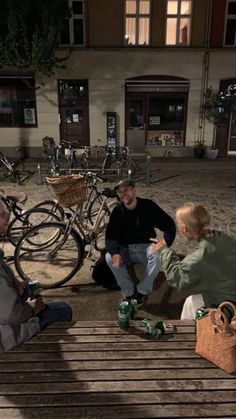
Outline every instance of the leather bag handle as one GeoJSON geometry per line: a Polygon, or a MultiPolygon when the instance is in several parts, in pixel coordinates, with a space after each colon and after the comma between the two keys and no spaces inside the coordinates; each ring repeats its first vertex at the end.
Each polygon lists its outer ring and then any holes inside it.
{"type": "Polygon", "coordinates": [[[233,312],[233,317],[235,317],[236,315],[236,305],[233,303],[229,301],[225,301],[221,303],[218,307],[218,309],[219,309],[223,310],[221,309],[225,306],[230,306],[233,310],[234,314],[233,312]]]}
{"type": "Polygon", "coordinates": [[[226,316],[221,310],[222,309],[218,308],[216,309],[212,309],[209,313],[212,323],[217,331],[220,332],[230,330],[230,328],[228,320],[226,316]]]}

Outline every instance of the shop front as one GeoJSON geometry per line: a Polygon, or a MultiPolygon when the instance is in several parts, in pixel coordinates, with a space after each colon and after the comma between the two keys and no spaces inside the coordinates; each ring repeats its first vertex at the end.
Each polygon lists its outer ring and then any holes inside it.
{"type": "Polygon", "coordinates": [[[188,80],[173,77],[161,76],[153,77],[148,76],[138,79],[130,79],[126,81],[126,144],[135,152],[144,152],[146,147],[151,148],[171,146],[176,147],[183,147],[185,144],[186,120],[189,84],[188,80]]]}

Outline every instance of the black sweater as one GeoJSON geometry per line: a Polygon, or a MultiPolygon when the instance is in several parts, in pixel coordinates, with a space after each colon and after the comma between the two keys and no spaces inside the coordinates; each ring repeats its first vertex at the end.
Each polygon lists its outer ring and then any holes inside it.
{"type": "Polygon", "coordinates": [[[176,232],[175,224],[171,217],[167,214],[153,201],[149,199],[137,198],[137,206],[132,210],[128,210],[123,203],[119,203],[114,209],[110,217],[106,233],[106,250],[112,255],[120,253],[120,245],[123,245],[139,243],[151,243],[149,238],[156,237],[154,227],[164,232],[164,238],[168,246],[172,244],[174,240],[176,232]]]}

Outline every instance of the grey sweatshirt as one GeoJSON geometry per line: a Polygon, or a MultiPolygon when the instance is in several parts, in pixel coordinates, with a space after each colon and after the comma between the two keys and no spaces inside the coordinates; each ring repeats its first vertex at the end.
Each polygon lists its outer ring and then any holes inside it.
{"type": "Polygon", "coordinates": [[[0,249],[0,353],[4,352],[25,341],[40,331],[39,320],[34,314],[32,309],[27,302],[22,301],[20,293],[14,279],[14,274],[8,265],[3,261],[3,253],[0,249]]]}

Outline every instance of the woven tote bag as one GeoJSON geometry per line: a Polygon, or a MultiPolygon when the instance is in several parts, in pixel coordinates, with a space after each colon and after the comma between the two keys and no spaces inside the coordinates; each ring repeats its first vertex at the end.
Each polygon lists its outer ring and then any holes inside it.
{"type": "Polygon", "coordinates": [[[220,304],[218,308],[214,309],[207,309],[208,311],[207,315],[196,320],[197,338],[196,347],[195,349],[196,353],[200,355],[215,364],[222,369],[229,373],[233,373],[236,372],[236,306],[232,303],[227,301],[220,304]],[[230,323],[222,310],[223,306],[230,306],[233,310],[234,316],[230,323]]]}

